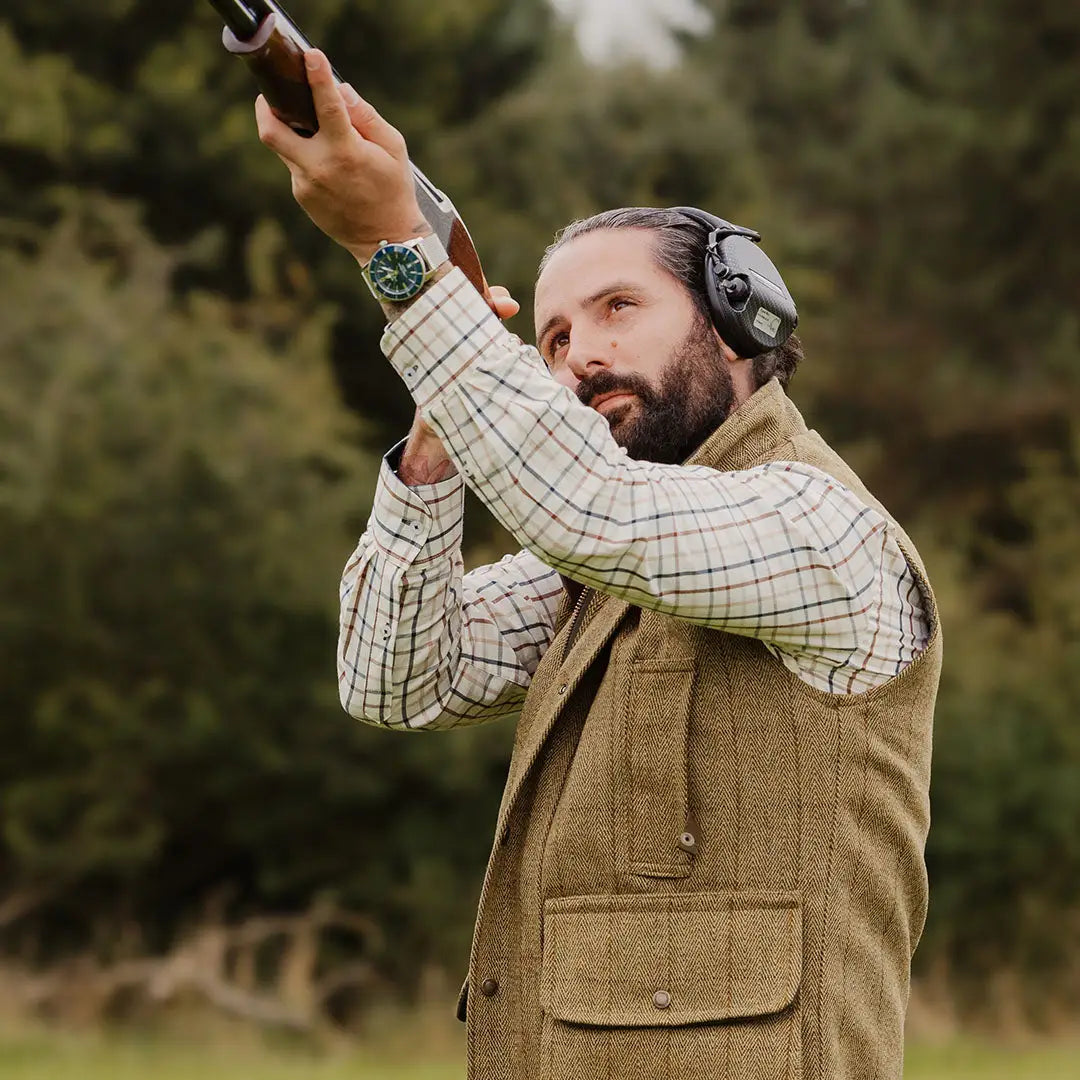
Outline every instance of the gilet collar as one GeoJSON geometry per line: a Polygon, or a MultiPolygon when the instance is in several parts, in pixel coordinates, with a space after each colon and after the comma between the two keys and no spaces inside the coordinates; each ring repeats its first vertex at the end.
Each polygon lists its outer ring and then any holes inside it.
{"type": "Polygon", "coordinates": [[[774,459],[779,448],[799,433],[806,430],[806,425],[799,411],[786,395],[778,380],[774,378],[758,390],[722,423],[686,461],[686,465],[703,465],[722,471],[732,471],[750,468],[774,459]]]}

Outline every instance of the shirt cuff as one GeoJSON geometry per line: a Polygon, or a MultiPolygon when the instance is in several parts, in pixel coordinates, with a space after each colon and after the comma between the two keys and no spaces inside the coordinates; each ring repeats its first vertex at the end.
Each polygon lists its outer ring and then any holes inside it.
{"type": "Polygon", "coordinates": [[[465,484],[459,474],[433,484],[410,487],[395,472],[406,440],[402,440],[383,458],[368,526],[377,548],[394,561],[404,566],[431,563],[445,558],[462,546],[465,484]]]}
{"type": "Polygon", "coordinates": [[[501,336],[511,345],[514,340],[479,293],[459,268],[455,268],[426,291],[386,329],[381,342],[382,350],[408,388],[415,402],[422,410],[459,376],[481,353],[501,336]]]}

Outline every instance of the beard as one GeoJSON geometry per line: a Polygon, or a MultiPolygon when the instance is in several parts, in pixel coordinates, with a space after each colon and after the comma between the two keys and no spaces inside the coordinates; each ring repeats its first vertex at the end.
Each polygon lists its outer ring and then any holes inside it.
{"type": "Polygon", "coordinates": [[[681,463],[728,417],[734,403],[734,386],[721,346],[707,320],[700,315],[685,339],[675,350],[656,387],[639,374],[603,371],[582,380],[576,388],[576,395],[586,405],[598,396],[618,391],[634,394],[637,399],[615,407],[606,415],[614,439],[634,459],[667,464],[681,463]]]}

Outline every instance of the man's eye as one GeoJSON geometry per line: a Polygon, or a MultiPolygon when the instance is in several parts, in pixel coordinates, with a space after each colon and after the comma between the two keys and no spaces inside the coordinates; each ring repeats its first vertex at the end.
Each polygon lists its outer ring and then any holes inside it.
{"type": "Polygon", "coordinates": [[[556,352],[568,342],[569,338],[565,332],[560,332],[552,337],[549,346],[552,353],[556,352]]]}
{"type": "Polygon", "coordinates": [[[610,308],[614,311],[620,310],[624,307],[633,306],[632,301],[625,298],[617,298],[610,301],[610,308]]]}

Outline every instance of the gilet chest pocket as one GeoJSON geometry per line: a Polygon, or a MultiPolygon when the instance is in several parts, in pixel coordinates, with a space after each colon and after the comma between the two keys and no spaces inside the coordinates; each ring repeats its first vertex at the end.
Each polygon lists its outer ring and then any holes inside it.
{"type": "Polygon", "coordinates": [[[639,662],[630,669],[623,722],[629,787],[627,829],[629,844],[629,869],[632,874],[665,878],[686,877],[692,870],[693,856],[679,844],[688,819],[688,735],[694,671],[692,662],[681,660],[655,660],[639,662]]]}

